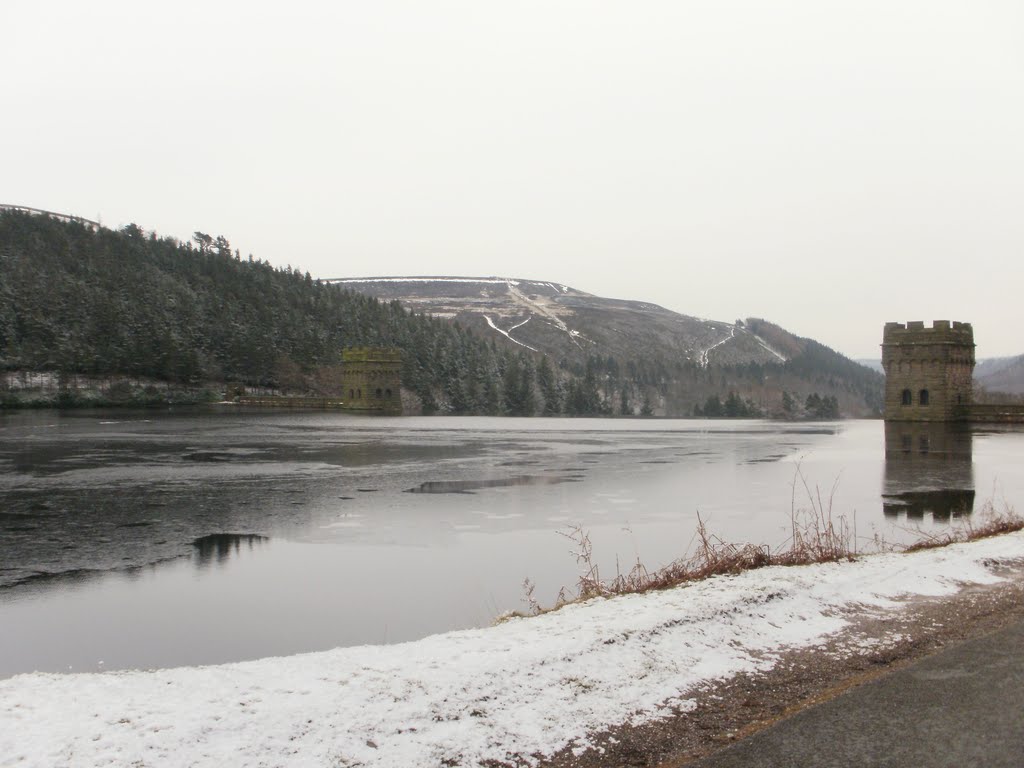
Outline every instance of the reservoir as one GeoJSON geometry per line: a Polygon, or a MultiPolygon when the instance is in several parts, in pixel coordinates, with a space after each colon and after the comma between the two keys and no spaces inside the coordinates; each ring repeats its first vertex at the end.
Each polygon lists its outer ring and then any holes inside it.
{"type": "Polygon", "coordinates": [[[73,672],[218,663],[353,645],[401,642],[452,629],[489,625],[503,612],[526,609],[524,579],[541,605],[551,605],[563,586],[570,595],[580,574],[579,535],[587,534],[602,578],[642,563],[652,570],[692,551],[699,514],[709,531],[727,541],[786,546],[794,517],[824,516],[845,527],[862,552],[910,541],[981,519],[986,504],[1018,506],[1024,498],[1024,430],[977,427],[967,432],[886,427],[881,421],[786,423],[764,421],[433,417],[371,418],[345,414],[248,411],[233,409],[186,411],[37,411],[0,414],[0,678],[32,670],[73,672]]]}

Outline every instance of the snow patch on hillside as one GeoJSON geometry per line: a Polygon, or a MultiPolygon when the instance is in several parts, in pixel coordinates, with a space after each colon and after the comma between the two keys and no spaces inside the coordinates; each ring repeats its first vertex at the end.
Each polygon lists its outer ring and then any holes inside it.
{"type": "Polygon", "coordinates": [[[751,334],[761,347],[776,357],[780,362],[787,362],[787,357],[769,345],[766,341],[756,334],[751,334]]]}
{"type": "Polygon", "coordinates": [[[698,358],[698,363],[702,368],[707,368],[709,364],[709,355],[713,350],[734,338],[736,330],[735,326],[730,326],[730,335],[707,348],[700,351],[698,358]]]}
{"type": "MultiPolygon", "coordinates": [[[[519,287],[523,285],[549,288],[555,296],[567,294],[572,290],[567,286],[548,282],[526,281],[511,278],[493,277],[484,278],[419,276],[417,277],[387,277],[341,278],[328,279],[324,282],[335,284],[411,283],[446,283],[500,285],[506,286],[510,298],[529,312],[541,317],[568,335],[571,341],[582,350],[579,340],[593,343],[578,331],[569,328],[559,315],[549,305],[551,296],[538,297],[525,295],[519,287]]],[[[511,337],[508,332],[497,326],[491,317],[484,315],[489,326],[515,343],[536,352],[535,348],[511,337]]]]}
{"type": "Polygon", "coordinates": [[[432,283],[439,282],[444,283],[497,284],[519,285],[518,281],[507,278],[496,278],[432,277],[379,277],[357,278],[334,278],[323,281],[334,284],[359,283],[432,283]]]}
{"type": "Polygon", "coordinates": [[[545,318],[562,331],[568,334],[570,339],[578,348],[583,349],[578,340],[590,341],[579,332],[569,328],[557,313],[544,304],[523,294],[517,287],[510,283],[509,292],[515,301],[531,311],[545,318]]]}
{"type": "Polygon", "coordinates": [[[528,322],[529,318],[525,321],[514,326],[507,331],[500,328],[496,325],[489,315],[483,315],[483,316],[490,327],[507,338],[509,340],[518,345],[531,350],[532,351],[537,352],[538,350],[528,345],[513,338],[510,334],[511,331],[523,325],[528,322]]]}

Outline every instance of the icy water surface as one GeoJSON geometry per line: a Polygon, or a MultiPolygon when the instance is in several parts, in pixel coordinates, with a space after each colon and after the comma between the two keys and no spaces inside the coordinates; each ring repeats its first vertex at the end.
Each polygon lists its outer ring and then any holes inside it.
{"type": "Polygon", "coordinates": [[[899,542],[968,515],[994,496],[1012,502],[1024,493],[1024,433],[1012,430],[959,433],[884,428],[881,422],[782,424],[766,422],[453,418],[370,418],[336,414],[226,411],[189,412],[32,412],[0,416],[0,677],[31,670],[76,671],[223,662],[358,644],[404,641],[447,629],[486,625],[504,611],[524,608],[522,582],[529,577],[542,604],[552,602],[561,586],[573,587],[579,572],[566,531],[577,525],[588,532],[604,576],[641,559],[651,569],[685,553],[691,545],[698,514],[723,539],[782,545],[788,536],[791,507],[808,508],[808,491],[845,518],[865,548],[877,538],[899,542]]]}

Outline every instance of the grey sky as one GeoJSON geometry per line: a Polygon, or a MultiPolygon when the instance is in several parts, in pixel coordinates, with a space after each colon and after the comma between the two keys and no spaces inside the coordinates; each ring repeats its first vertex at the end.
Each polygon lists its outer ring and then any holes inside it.
{"type": "Polygon", "coordinates": [[[1019,354],[1024,243],[1024,4],[1017,0],[710,2],[429,2],[99,2],[0,3],[0,63],[4,70],[0,202],[37,206],[188,238],[194,229],[225,236],[244,253],[324,277],[417,274],[498,275],[553,280],[596,294],[655,302],[680,312],[724,320],[759,315],[855,356],[877,356],[884,321],[941,318],[974,321],[980,356],[1019,354]]]}

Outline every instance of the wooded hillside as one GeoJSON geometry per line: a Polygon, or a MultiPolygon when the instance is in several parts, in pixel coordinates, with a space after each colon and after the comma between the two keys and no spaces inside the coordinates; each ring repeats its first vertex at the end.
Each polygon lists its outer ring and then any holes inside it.
{"type": "Polygon", "coordinates": [[[402,383],[427,412],[526,415],[608,415],[612,414],[833,416],[836,408],[845,415],[869,415],[879,402],[882,378],[810,340],[796,339],[772,324],[758,321],[758,334],[788,348],[799,347],[787,363],[701,366],[665,351],[631,357],[589,355],[586,359],[558,359],[485,340],[458,323],[414,314],[395,301],[386,302],[319,281],[293,267],[280,268],[234,251],[226,238],[197,232],[189,243],[145,232],[134,224],[117,231],[13,211],[0,213],[0,369],[95,376],[130,375],[191,386],[209,382],[273,388],[296,393],[334,394],[342,349],[353,346],[394,346],[403,352],[402,383]],[[822,401],[830,403],[826,413],[816,408],[822,401]]]}

